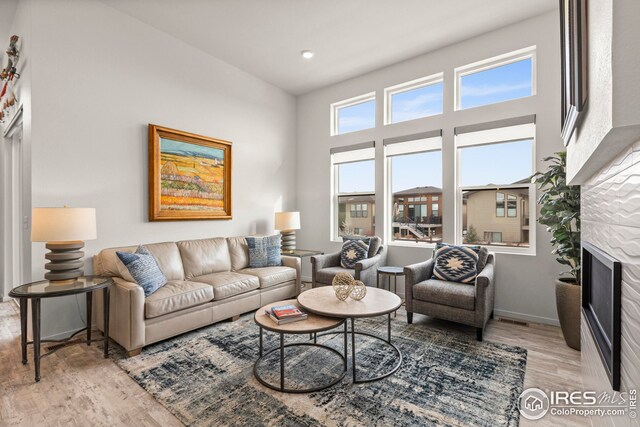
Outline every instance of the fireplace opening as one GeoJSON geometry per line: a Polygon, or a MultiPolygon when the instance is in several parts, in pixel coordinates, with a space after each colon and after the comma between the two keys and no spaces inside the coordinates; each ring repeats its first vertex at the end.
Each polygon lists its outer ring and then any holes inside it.
{"type": "Polygon", "coordinates": [[[582,308],[585,319],[600,355],[604,367],[611,383],[613,390],[619,391],[620,387],[621,318],[621,263],[595,246],[587,242],[582,242],[582,308]]]}

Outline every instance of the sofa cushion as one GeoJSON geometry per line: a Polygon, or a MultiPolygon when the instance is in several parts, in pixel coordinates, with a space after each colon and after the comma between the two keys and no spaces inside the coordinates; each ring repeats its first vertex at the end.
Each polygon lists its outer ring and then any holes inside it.
{"type": "Polygon", "coordinates": [[[184,272],[183,265],[179,249],[175,242],[164,242],[144,245],[154,256],[161,270],[168,280],[184,280],[184,272]]]}
{"type": "Polygon", "coordinates": [[[316,280],[322,283],[331,284],[334,276],[339,272],[348,273],[355,277],[355,269],[347,269],[340,267],[330,267],[322,269],[316,271],[316,280]]]}
{"type": "Polygon", "coordinates": [[[187,281],[175,280],[168,282],[154,293],[145,299],[145,318],[151,318],[156,317],[198,305],[203,304],[212,300],[214,295],[213,289],[209,284],[187,281]]]}
{"type": "Polygon", "coordinates": [[[227,239],[230,254],[231,262],[231,271],[238,271],[249,267],[249,250],[246,239],[243,237],[231,237],[227,239]]]}
{"type": "Polygon", "coordinates": [[[283,266],[270,266],[272,267],[256,268],[249,268],[238,271],[240,273],[256,276],[259,280],[260,284],[260,288],[266,288],[287,282],[296,280],[296,270],[292,268],[283,266]]]}
{"type": "Polygon", "coordinates": [[[369,245],[363,240],[347,240],[342,244],[340,263],[343,268],[354,269],[356,264],[357,263],[367,258],[368,258],[369,245]]]}
{"type": "Polygon", "coordinates": [[[432,278],[447,281],[463,283],[474,283],[477,275],[478,252],[481,248],[478,246],[463,246],[437,243],[435,250],[435,263],[432,278]]]}
{"type": "Polygon", "coordinates": [[[185,276],[187,280],[200,276],[218,272],[230,271],[231,267],[231,261],[226,238],[210,238],[212,239],[191,240],[181,241],[177,243],[183,263],[185,276]]]}
{"type": "Polygon", "coordinates": [[[414,285],[412,289],[414,299],[469,310],[475,310],[475,296],[476,290],[474,285],[433,279],[429,279],[414,285]]]}
{"type": "Polygon", "coordinates": [[[259,289],[260,285],[258,277],[252,275],[236,273],[237,272],[220,272],[199,276],[193,279],[195,281],[205,283],[213,287],[213,300],[220,300],[257,289],[259,289]]]}
{"type": "Polygon", "coordinates": [[[143,288],[146,297],[150,296],[165,284],[167,283],[167,279],[161,271],[155,258],[145,247],[140,245],[134,253],[116,251],[116,254],[130,274],[131,280],[143,288]]]}

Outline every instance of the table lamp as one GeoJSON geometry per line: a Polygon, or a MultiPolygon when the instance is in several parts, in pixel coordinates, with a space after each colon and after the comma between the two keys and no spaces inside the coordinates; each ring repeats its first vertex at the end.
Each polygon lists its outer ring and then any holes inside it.
{"type": "Polygon", "coordinates": [[[283,253],[287,252],[291,252],[296,249],[296,245],[295,230],[300,229],[300,212],[275,212],[275,229],[281,231],[281,250],[283,253]]]}
{"type": "Polygon", "coordinates": [[[97,239],[96,222],[96,213],[94,208],[74,208],[64,207],[60,208],[32,208],[32,223],[31,242],[46,242],[46,248],[50,250],[44,257],[51,262],[45,263],[45,269],[50,271],[44,274],[46,279],[52,281],[66,281],[74,279],[83,275],[83,260],[84,252],[79,250],[84,247],[84,240],[97,239]]]}

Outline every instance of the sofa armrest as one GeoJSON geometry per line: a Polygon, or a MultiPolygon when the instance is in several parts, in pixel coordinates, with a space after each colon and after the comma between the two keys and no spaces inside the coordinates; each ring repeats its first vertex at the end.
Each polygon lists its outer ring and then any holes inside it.
{"type": "MultiPolygon", "coordinates": [[[[118,277],[113,277],[114,284],[110,290],[109,336],[128,351],[138,349],[143,347],[145,343],[145,325],[144,312],[145,298],[143,289],[138,284],[126,281],[118,277]]],[[[94,301],[97,308],[93,310],[96,315],[96,322],[99,329],[104,331],[104,321],[101,315],[103,308],[103,292],[94,292],[94,301]]]]}
{"type": "Polygon", "coordinates": [[[477,327],[484,327],[494,309],[495,289],[495,258],[493,254],[490,254],[486,265],[476,278],[476,319],[475,319],[477,327]]]}
{"type": "Polygon", "coordinates": [[[336,267],[340,266],[340,260],[341,252],[339,252],[322,255],[311,256],[311,260],[312,266],[314,270],[319,270],[325,268],[332,267],[336,267]]]}
{"type": "Polygon", "coordinates": [[[282,265],[288,267],[292,268],[296,270],[296,295],[301,292],[301,262],[300,258],[290,256],[282,255],[281,257],[282,261],[282,265]]]}
{"type": "Polygon", "coordinates": [[[409,314],[413,312],[413,287],[414,285],[432,277],[435,261],[433,258],[422,262],[410,265],[404,267],[405,281],[405,300],[406,310],[409,314]]]}

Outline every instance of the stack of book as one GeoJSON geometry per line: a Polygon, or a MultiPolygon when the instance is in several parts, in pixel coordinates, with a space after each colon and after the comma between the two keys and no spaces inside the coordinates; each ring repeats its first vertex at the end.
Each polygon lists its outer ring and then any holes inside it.
{"type": "Polygon", "coordinates": [[[298,321],[304,320],[307,318],[307,314],[300,310],[299,308],[292,304],[285,305],[279,306],[274,306],[266,310],[266,313],[276,324],[281,325],[298,321]]]}

